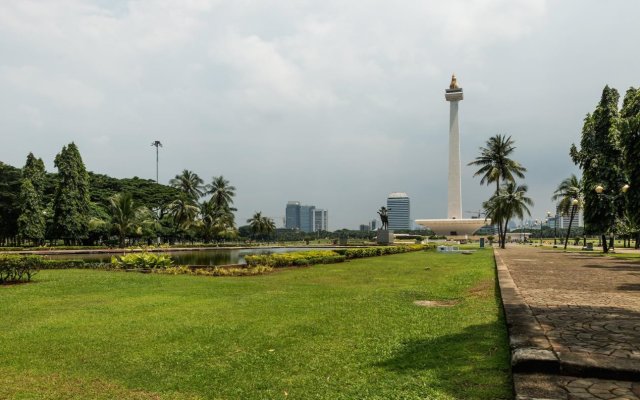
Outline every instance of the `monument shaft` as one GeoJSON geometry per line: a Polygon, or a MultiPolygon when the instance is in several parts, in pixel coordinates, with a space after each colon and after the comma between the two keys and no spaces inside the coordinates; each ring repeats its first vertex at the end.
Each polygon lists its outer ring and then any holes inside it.
{"type": "Polygon", "coordinates": [[[448,183],[448,213],[447,218],[458,219],[462,219],[461,192],[461,175],[460,152],[460,140],[458,111],[459,101],[463,100],[463,95],[462,88],[458,88],[454,76],[450,89],[446,90],[445,96],[446,100],[450,102],[449,148],[448,183]]]}

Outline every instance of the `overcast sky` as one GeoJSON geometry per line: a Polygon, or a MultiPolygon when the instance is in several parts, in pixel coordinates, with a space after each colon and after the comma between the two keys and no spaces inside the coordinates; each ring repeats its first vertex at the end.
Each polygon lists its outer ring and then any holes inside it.
{"type": "MultiPolygon", "coordinates": [[[[21,167],[29,151],[42,158],[50,171],[54,171],[53,160],[64,144],[75,141],[89,170],[118,177],[155,178],[155,151],[150,142],[160,139],[160,181],[165,183],[183,169],[191,169],[208,181],[222,174],[236,186],[239,223],[258,210],[282,223],[286,201],[295,200],[329,210],[329,229],[353,228],[372,219],[390,191],[402,191],[410,194],[412,219],[444,217],[446,213],[448,106],[443,93],[455,71],[466,98],[460,105],[461,155],[464,166],[478,154],[478,148],[491,136],[501,132],[512,136],[518,146],[514,155],[529,171],[525,180],[535,203],[533,218],[540,218],[552,207],[550,197],[558,182],[577,170],[568,157],[570,143],[579,141],[583,117],[594,108],[606,83],[624,93],[629,86],[640,86],[639,1],[448,0],[391,1],[355,0],[289,1],[121,0],[0,1],[0,161],[21,167]]],[[[463,210],[477,210],[493,189],[480,186],[472,168],[463,166],[463,210]]]]}

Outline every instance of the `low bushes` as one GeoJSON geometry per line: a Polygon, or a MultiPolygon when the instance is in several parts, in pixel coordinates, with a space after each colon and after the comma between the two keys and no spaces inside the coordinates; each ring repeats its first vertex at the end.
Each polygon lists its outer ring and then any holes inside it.
{"type": "Polygon", "coordinates": [[[322,251],[308,251],[284,253],[278,253],[266,255],[249,255],[244,258],[248,266],[254,266],[260,265],[278,268],[280,267],[309,265],[316,264],[325,264],[343,262],[346,258],[344,255],[338,254],[335,251],[326,250],[322,251]]]}
{"type": "Polygon", "coordinates": [[[264,266],[258,265],[260,266],[244,267],[223,267],[201,268],[192,268],[185,266],[167,267],[169,268],[153,270],[153,272],[162,274],[179,275],[183,274],[190,275],[213,276],[247,276],[258,275],[272,271],[273,267],[264,266]]]}
{"type": "Polygon", "coordinates": [[[396,254],[433,248],[435,246],[427,245],[405,245],[401,246],[384,246],[342,249],[319,251],[308,251],[285,253],[280,253],[265,255],[251,255],[244,257],[247,264],[251,266],[263,265],[276,268],[282,267],[321,264],[337,263],[350,259],[396,254]]]}
{"type": "Polygon", "coordinates": [[[142,253],[133,253],[120,256],[113,256],[111,259],[111,265],[116,268],[121,269],[164,269],[173,265],[173,261],[169,255],[149,253],[144,252],[142,253]]]}
{"type": "Polygon", "coordinates": [[[33,276],[41,269],[45,261],[43,257],[31,255],[0,255],[0,284],[30,281],[33,276]]]}
{"type": "Polygon", "coordinates": [[[396,254],[427,249],[432,247],[430,245],[426,245],[413,244],[415,245],[391,246],[384,246],[360,248],[340,249],[334,251],[337,253],[343,255],[348,259],[352,259],[385,255],[396,254]]]}

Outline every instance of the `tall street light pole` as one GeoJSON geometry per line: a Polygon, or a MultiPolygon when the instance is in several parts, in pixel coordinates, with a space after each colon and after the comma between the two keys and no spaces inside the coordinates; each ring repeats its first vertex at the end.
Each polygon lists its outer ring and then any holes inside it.
{"type": "Polygon", "coordinates": [[[155,141],[150,145],[156,147],[156,181],[157,185],[159,183],[158,174],[159,153],[159,147],[163,147],[161,142],[157,140],[155,141]]]}
{"type": "MultiPolygon", "coordinates": [[[[557,235],[557,221],[554,217],[554,248],[557,247],[556,237],[557,235]]],[[[547,221],[550,221],[551,219],[551,212],[549,211],[547,211],[547,221]]]]}

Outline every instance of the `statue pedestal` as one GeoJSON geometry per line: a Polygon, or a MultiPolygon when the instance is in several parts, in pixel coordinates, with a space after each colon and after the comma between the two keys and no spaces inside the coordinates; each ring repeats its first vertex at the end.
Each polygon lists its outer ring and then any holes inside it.
{"type": "Polygon", "coordinates": [[[377,244],[382,245],[389,245],[394,243],[394,239],[395,237],[393,231],[385,230],[378,230],[377,233],[377,244]]]}

